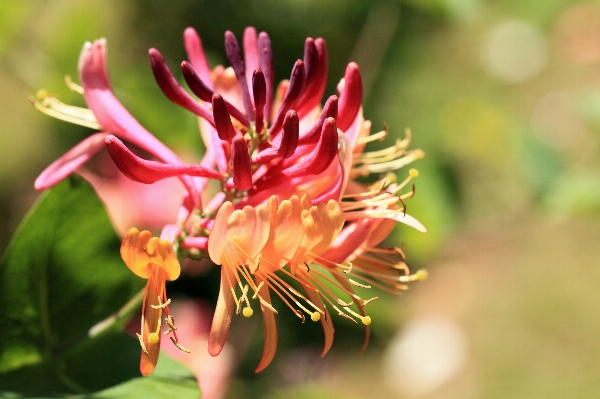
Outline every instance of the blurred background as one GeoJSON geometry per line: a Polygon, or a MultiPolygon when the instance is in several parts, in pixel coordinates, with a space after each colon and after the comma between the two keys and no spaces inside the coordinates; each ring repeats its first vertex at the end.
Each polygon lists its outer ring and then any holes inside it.
{"type": "MultiPolygon", "coordinates": [[[[271,367],[256,376],[253,371],[262,351],[262,321],[235,319],[227,348],[218,359],[209,358],[200,339],[191,365],[200,376],[206,397],[255,398],[600,398],[600,129],[600,3],[565,0],[488,1],[484,0],[292,0],[220,1],[189,0],[176,2],[97,0],[0,0],[0,251],[4,249],[20,221],[39,194],[32,189],[35,177],[53,160],[92,131],[41,115],[25,98],[43,87],[69,104],[84,105],[81,97],[64,86],[64,76],[70,74],[77,83],[77,58],[84,41],[107,37],[109,71],[116,96],[145,127],[191,161],[200,160],[202,146],[194,116],[169,102],[156,86],[146,57],[148,48],[157,47],[181,81],[178,65],[185,57],[181,34],[188,25],[198,29],[212,66],[226,63],[222,34],[229,28],[240,38],[246,25],[269,32],[275,53],[276,81],[287,78],[295,60],[302,57],[305,37],[324,37],[330,54],[328,95],[333,94],[349,60],[359,63],[365,88],[364,114],[377,132],[384,121],[390,128],[389,144],[411,127],[414,148],[422,148],[428,155],[413,166],[420,170],[415,197],[408,204],[408,210],[428,227],[427,235],[400,226],[389,241],[404,246],[409,267],[428,269],[431,278],[398,297],[381,293],[371,306],[373,341],[361,356],[362,329],[336,319],[336,340],[330,353],[321,360],[322,334],[318,325],[301,325],[296,317],[281,311],[279,351],[271,367]]],[[[217,292],[217,273],[200,265],[189,265],[187,275],[172,285],[171,294],[190,301],[180,308],[179,328],[187,318],[200,337],[205,334],[217,292]]],[[[176,212],[151,203],[145,212],[176,212]]],[[[136,212],[138,204],[126,203],[120,213],[136,212]]],[[[100,176],[101,183],[115,177],[100,176]]]]}

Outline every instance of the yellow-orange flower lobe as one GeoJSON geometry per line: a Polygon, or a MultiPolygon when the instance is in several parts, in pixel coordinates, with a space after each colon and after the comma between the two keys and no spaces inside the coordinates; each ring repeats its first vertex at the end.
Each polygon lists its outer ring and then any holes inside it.
{"type": "Polygon", "coordinates": [[[153,237],[151,232],[147,231],[140,232],[137,228],[131,227],[125,234],[122,243],[120,252],[123,260],[131,271],[138,276],[142,278],[148,279],[153,272],[155,266],[161,267],[164,271],[166,275],[166,279],[170,281],[177,279],[180,273],[180,265],[171,243],[165,240],[161,240],[157,237],[153,237]]]}

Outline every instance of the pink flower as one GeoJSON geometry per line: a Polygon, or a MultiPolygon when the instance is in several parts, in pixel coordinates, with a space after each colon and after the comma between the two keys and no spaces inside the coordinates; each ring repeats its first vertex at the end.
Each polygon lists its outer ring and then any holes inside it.
{"type": "Polygon", "coordinates": [[[207,257],[222,268],[221,288],[208,340],[209,353],[214,356],[220,353],[226,340],[234,309],[237,315],[253,316],[251,301],[259,301],[264,321],[266,346],[256,372],[265,368],[274,357],[277,345],[276,310],[271,301],[271,293],[275,293],[304,323],[306,315],[322,324],[325,337],[324,355],[332,345],[334,332],[331,312],[365,325],[365,346],[368,341],[371,321],[364,307],[376,298],[364,299],[353,288],[368,289],[375,286],[394,293],[407,288],[404,283],[426,278],[424,270],[411,275],[401,250],[376,248],[398,221],[425,232],[424,226],[406,213],[405,199],[412,198],[415,189],[406,189],[419,172],[412,168],[404,181],[395,182],[395,175],[388,174],[424,156],[421,150],[409,151],[410,133],[390,147],[379,151],[363,152],[367,143],[385,138],[387,130],[370,135],[371,123],[362,117],[362,82],[358,66],[351,61],[338,88],[338,95],[329,96],[321,109],[328,68],[327,51],[324,39],[306,39],[303,58],[295,63],[288,80],[275,87],[272,50],[269,36],[250,27],[245,30],[241,48],[232,32],[225,32],[225,48],[231,67],[210,69],[199,37],[193,28],[184,31],[184,42],[189,60],[181,63],[182,74],[194,97],[181,87],[158,50],[149,49],[150,63],[159,87],[172,102],[198,115],[206,151],[199,165],[187,165],[134,120],[111,93],[105,67],[105,43],[102,39],[84,47],[79,66],[84,95],[90,109],[77,112],[46,97],[37,107],[50,115],[63,110],[61,118],[102,130],[71,150],[47,169],[38,179],[37,187],[48,187],[71,173],[104,144],[120,172],[135,181],[147,184],[178,176],[186,189],[176,224],[168,225],[162,236],[177,247],[180,255],[207,257]],[[199,196],[205,192],[209,179],[219,181],[221,189],[205,205],[199,196]],[[145,160],[133,154],[121,140],[143,148],[158,160],[145,160]],[[378,174],[379,179],[369,187],[359,183],[356,177],[378,174]],[[297,280],[305,294],[297,292],[285,280],[297,280]],[[332,291],[334,285],[344,298],[332,291]]]}

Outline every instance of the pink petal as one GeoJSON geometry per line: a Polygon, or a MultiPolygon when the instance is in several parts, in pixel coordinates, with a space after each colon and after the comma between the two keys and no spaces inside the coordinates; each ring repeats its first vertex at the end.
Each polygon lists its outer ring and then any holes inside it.
{"type": "Polygon", "coordinates": [[[323,124],[321,137],[313,152],[309,153],[306,157],[283,172],[287,177],[294,177],[308,174],[315,175],[324,171],[331,163],[337,154],[338,148],[338,137],[335,118],[327,118],[323,124]]]}
{"type": "Polygon", "coordinates": [[[252,99],[250,97],[249,87],[247,82],[245,69],[240,48],[235,35],[230,31],[225,31],[225,41],[226,55],[237,78],[246,114],[250,120],[254,120],[254,116],[252,99]]]}
{"type": "Polygon", "coordinates": [[[211,72],[203,47],[201,39],[194,28],[189,27],[184,30],[184,44],[188,58],[193,68],[198,74],[200,78],[205,82],[210,89],[213,89],[212,79],[210,74],[211,72]]]}
{"type": "Polygon", "coordinates": [[[154,161],[150,161],[139,158],[128,149],[119,139],[111,135],[105,139],[106,146],[111,157],[121,172],[132,180],[146,184],[150,184],[163,179],[176,176],[185,175],[198,176],[212,178],[219,180],[223,177],[219,172],[202,167],[198,165],[166,164],[154,161]]]}
{"type": "Polygon", "coordinates": [[[156,80],[163,93],[174,103],[207,120],[210,124],[215,124],[211,114],[204,104],[200,103],[189,95],[179,84],[168,67],[164,58],[157,49],[151,48],[149,52],[150,63],[156,80]]]}
{"type": "Polygon", "coordinates": [[[86,43],[83,48],[78,65],[81,83],[84,89],[84,95],[87,103],[99,123],[106,132],[116,135],[128,141],[149,152],[165,162],[174,163],[181,163],[178,157],[167,147],[139,124],[114,96],[109,81],[106,66],[106,39],[100,39],[92,43],[86,43]]]}
{"type": "MultiPolygon", "coordinates": [[[[255,27],[248,27],[244,30],[243,39],[244,58],[245,68],[245,74],[247,77],[252,76],[254,70],[260,67],[259,62],[258,50],[257,37],[257,33],[255,27]]],[[[251,93],[252,90],[252,82],[248,81],[248,88],[251,93]]]]}
{"type": "Polygon", "coordinates": [[[248,147],[245,140],[242,135],[238,135],[233,138],[232,142],[231,151],[234,187],[240,190],[249,190],[252,186],[252,173],[250,157],[248,151],[248,147]]]}
{"type": "Polygon", "coordinates": [[[347,66],[344,78],[344,84],[341,94],[340,92],[339,113],[337,121],[340,130],[345,131],[351,126],[357,114],[362,102],[362,81],[359,69],[357,63],[351,62],[347,66]]]}
{"type": "Polygon", "coordinates": [[[270,130],[271,136],[277,135],[282,127],[285,116],[288,111],[293,108],[302,93],[304,87],[305,73],[303,61],[297,60],[290,75],[289,85],[270,130]]]}
{"type": "Polygon", "coordinates": [[[104,141],[107,135],[106,133],[96,133],[83,140],[72,148],[46,168],[37,178],[34,185],[35,189],[42,190],[49,188],[53,186],[61,181],[76,170],[86,162],[104,146],[104,141]]]}
{"type": "Polygon", "coordinates": [[[263,72],[266,84],[266,101],[264,111],[265,118],[269,121],[271,120],[271,111],[273,98],[274,76],[274,67],[272,45],[269,37],[267,33],[261,32],[258,37],[258,45],[260,69],[263,72]]]}

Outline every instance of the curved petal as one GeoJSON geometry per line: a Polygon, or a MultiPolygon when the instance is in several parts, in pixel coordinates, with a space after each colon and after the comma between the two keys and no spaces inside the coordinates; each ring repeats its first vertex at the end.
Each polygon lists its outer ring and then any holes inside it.
{"type": "Polygon", "coordinates": [[[353,62],[350,62],[347,67],[345,72],[343,89],[341,91],[339,101],[339,109],[337,122],[338,126],[342,131],[346,131],[352,124],[361,106],[363,90],[362,89],[362,81],[359,68],[357,64],[353,62]]]}
{"type": "Polygon", "coordinates": [[[158,332],[158,342],[154,343],[150,342],[148,337],[150,333],[156,332],[157,327],[162,315],[162,309],[155,309],[151,306],[157,306],[161,305],[157,297],[162,296],[162,293],[156,293],[157,282],[152,275],[148,281],[145,289],[143,306],[142,311],[142,339],[147,352],[141,351],[140,364],[140,371],[142,375],[147,376],[151,374],[155,368],[158,361],[160,350],[160,343],[162,334],[158,332]]]}
{"type": "Polygon", "coordinates": [[[133,143],[156,156],[163,161],[171,163],[181,163],[178,157],[167,147],[154,136],[141,126],[116,98],[112,92],[106,68],[106,39],[99,39],[92,43],[86,42],[80,56],[78,68],[86,102],[101,126],[106,131],[133,143]]]}
{"type": "Polygon", "coordinates": [[[211,90],[213,87],[212,79],[210,77],[210,69],[202,43],[201,39],[193,27],[187,27],[184,32],[184,44],[187,55],[194,70],[196,70],[201,79],[207,84],[211,90]]]}
{"type": "MultiPolygon", "coordinates": [[[[186,175],[206,177],[220,180],[223,176],[218,172],[199,165],[167,164],[154,161],[149,161],[138,157],[134,154],[117,138],[111,135],[105,139],[106,146],[111,157],[116,165],[123,174],[132,180],[146,184],[150,184],[163,179],[176,176],[186,175]]],[[[188,191],[192,188],[188,186],[188,191]]]]}
{"type": "MultiPolygon", "coordinates": [[[[275,314],[272,309],[270,309],[261,303],[261,310],[263,315],[264,335],[264,345],[261,359],[255,371],[257,373],[265,369],[271,362],[276,354],[278,338],[278,332],[276,322],[275,314]]],[[[261,281],[265,283],[259,292],[263,300],[270,304],[271,302],[270,293],[267,284],[267,279],[263,277],[261,273],[256,273],[256,283],[260,285],[261,281]]]]}
{"type": "Polygon", "coordinates": [[[359,248],[368,236],[374,222],[374,219],[364,219],[351,223],[344,227],[330,248],[322,254],[322,257],[336,263],[342,263],[352,255],[357,248],[359,248]]]}
{"type": "Polygon", "coordinates": [[[320,357],[324,357],[328,352],[332,346],[334,339],[334,334],[335,330],[333,324],[331,316],[320,297],[319,293],[310,289],[304,289],[311,302],[326,312],[326,315],[322,316],[320,319],[324,334],[324,347],[320,357]]]}
{"type": "MultiPolygon", "coordinates": [[[[353,292],[352,288],[345,278],[338,273],[332,273],[332,274],[345,290],[349,292],[353,292]]],[[[360,351],[362,354],[368,345],[370,338],[370,324],[364,324],[365,332],[363,344],[360,351]]],[[[362,316],[366,316],[366,313],[360,301],[353,296],[352,299],[359,311],[362,316]]]]}
{"type": "Polygon", "coordinates": [[[235,276],[229,276],[226,267],[221,267],[221,281],[219,294],[217,304],[213,318],[208,341],[208,351],[211,356],[217,356],[221,351],[226,341],[231,322],[234,305],[234,299],[231,292],[231,282],[235,280],[235,276]]]}
{"type": "Polygon", "coordinates": [[[106,133],[96,133],[83,140],[68,151],[46,168],[37,178],[34,184],[35,190],[43,190],[54,186],[76,170],[100,150],[104,145],[104,141],[107,135],[106,133]]]}

